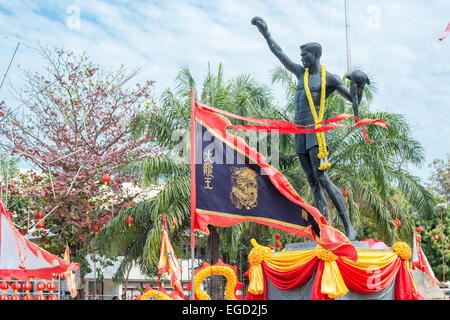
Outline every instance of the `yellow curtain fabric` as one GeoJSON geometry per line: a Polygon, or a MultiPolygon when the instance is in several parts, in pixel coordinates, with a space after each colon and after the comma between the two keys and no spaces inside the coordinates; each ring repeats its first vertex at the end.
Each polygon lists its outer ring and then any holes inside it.
{"type": "Polygon", "coordinates": [[[361,250],[357,250],[358,258],[357,262],[351,261],[350,259],[343,257],[342,260],[346,263],[357,268],[365,270],[368,268],[374,268],[372,267],[382,268],[394,262],[398,257],[396,253],[387,251],[377,251],[361,250]]]}
{"type": "Polygon", "coordinates": [[[269,254],[265,257],[264,261],[267,266],[278,271],[287,272],[285,271],[290,271],[299,267],[309,261],[316,256],[314,250],[308,250],[304,251],[298,251],[279,253],[275,253],[269,254]]]}
{"type": "Polygon", "coordinates": [[[346,286],[338,267],[337,263],[334,260],[333,262],[325,261],[324,264],[324,269],[321,281],[321,293],[326,294],[331,298],[335,298],[346,295],[349,291],[346,286]]]}

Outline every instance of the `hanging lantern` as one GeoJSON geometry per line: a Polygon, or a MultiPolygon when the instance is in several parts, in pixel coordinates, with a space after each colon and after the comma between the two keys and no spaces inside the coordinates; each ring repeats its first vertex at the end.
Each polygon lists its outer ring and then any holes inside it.
{"type": "Polygon", "coordinates": [[[439,237],[440,236],[436,235],[435,234],[434,239],[436,242],[439,241],[439,237]]]}
{"type": "Polygon", "coordinates": [[[417,230],[420,234],[423,230],[423,227],[422,226],[418,226],[417,229],[417,230]]]}
{"type": "Polygon", "coordinates": [[[175,230],[175,228],[178,223],[178,219],[174,217],[171,218],[172,226],[173,230],[175,230]]]}
{"type": "Polygon", "coordinates": [[[4,291],[3,292],[7,290],[9,287],[9,286],[8,282],[4,281],[3,280],[0,284],[0,289],[4,291]]]}
{"type": "Polygon", "coordinates": [[[15,294],[11,296],[10,300],[21,300],[21,299],[20,295],[16,294],[15,294]]]}
{"type": "Polygon", "coordinates": [[[281,238],[279,233],[276,233],[275,236],[276,239],[279,240],[281,239],[279,238],[281,238]]]}
{"type": "Polygon", "coordinates": [[[37,220],[38,219],[40,219],[44,218],[45,215],[44,212],[40,211],[38,211],[36,215],[37,220]]]}
{"type": "Polygon", "coordinates": [[[342,194],[345,200],[347,201],[348,199],[348,190],[346,189],[345,188],[342,192],[342,194]]]}
{"type": "Polygon", "coordinates": [[[111,179],[109,175],[105,174],[104,176],[103,174],[102,181],[104,182],[105,186],[106,186],[111,179]]]}
{"type": "Polygon", "coordinates": [[[96,235],[100,230],[100,227],[96,225],[93,227],[93,229],[96,235]]]}
{"type": "Polygon", "coordinates": [[[126,222],[128,225],[128,227],[131,227],[132,223],[133,225],[134,219],[132,216],[127,216],[126,221],[126,222]]]}
{"type": "Polygon", "coordinates": [[[33,286],[31,282],[27,281],[23,283],[22,287],[26,292],[27,294],[31,289],[32,291],[33,286]]]}
{"type": "Polygon", "coordinates": [[[401,225],[401,221],[399,219],[395,219],[394,222],[394,226],[395,224],[396,229],[401,225]]]}
{"type": "Polygon", "coordinates": [[[50,300],[59,300],[59,297],[56,295],[52,295],[47,299],[50,300]]]}
{"type": "Polygon", "coordinates": [[[34,297],[32,295],[28,294],[24,296],[23,300],[34,300],[34,297]]]}
{"type": "Polygon", "coordinates": [[[45,222],[41,221],[35,226],[38,226],[36,227],[40,229],[44,228],[44,223],[45,222]]]}
{"type": "Polygon", "coordinates": [[[0,295],[0,300],[9,300],[9,296],[7,294],[4,294],[0,295]]]}
{"type": "Polygon", "coordinates": [[[36,284],[36,289],[42,293],[46,288],[46,287],[45,283],[41,282],[40,282],[36,284]]]}
{"type": "Polygon", "coordinates": [[[37,296],[36,300],[47,300],[46,296],[44,294],[40,294],[42,295],[37,296]]]}
{"type": "Polygon", "coordinates": [[[12,289],[16,292],[21,289],[22,286],[21,285],[19,282],[13,282],[11,285],[11,289],[12,289]]]}
{"type": "Polygon", "coordinates": [[[49,282],[47,285],[47,289],[51,292],[49,293],[53,293],[54,289],[55,291],[57,287],[56,283],[52,282],[49,282]]]}
{"type": "Polygon", "coordinates": [[[275,243],[275,247],[278,249],[282,247],[282,245],[281,241],[277,240],[275,243]]]}

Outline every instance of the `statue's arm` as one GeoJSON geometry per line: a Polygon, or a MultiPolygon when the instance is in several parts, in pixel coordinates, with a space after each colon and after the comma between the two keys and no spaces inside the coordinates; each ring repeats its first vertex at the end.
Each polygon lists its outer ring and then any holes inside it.
{"type": "Polygon", "coordinates": [[[354,95],[352,95],[350,91],[346,86],[344,82],[336,75],[332,75],[328,78],[330,79],[329,83],[332,88],[332,89],[337,91],[352,104],[353,111],[355,116],[359,118],[359,110],[358,106],[359,106],[358,98],[354,95]]]}
{"type": "Polygon", "coordinates": [[[256,25],[263,36],[266,40],[269,48],[272,52],[289,71],[297,75],[300,72],[304,72],[304,68],[300,65],[294,62],[284,53],[279,45],[275,41],[271,36],[270,32],[268,30],[267,25],[263,19],[259,17],[254,17],[251,22],[252,24],[256,25]]]}

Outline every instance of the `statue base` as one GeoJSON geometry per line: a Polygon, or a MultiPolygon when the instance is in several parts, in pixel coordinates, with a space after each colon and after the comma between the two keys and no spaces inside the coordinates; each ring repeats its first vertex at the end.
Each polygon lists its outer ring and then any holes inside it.
{"type": "MultiPolygon", "coordinates": [[[[312,241],[308,241],[306,242],[302,242],[286,244],[285,249],[287,251],[293,251],[310,250],[314,250],[318,244],[312,241]]],[[[371,250],[368,243],[364,241],[351,241],[356,250],[371,250]]],[[[377,251],[379,251],[378,248],[377,251]]]]}
{"type": "MultiPolygon", "coordinates": [[[[282,290],[274,286],[266,276],[267,292],[267,300],[310,300],[315,277],[315,272],[314,275],[303,285],[294,289],[288,290],[282,290]]],[[[375,293],[362,294],[350,290],[346,295],[337,298],[334,300],[395,300],[395,287],[396,281],[394,280],[384,289],[375,293]]],[[[315,242],[309,241],[307,242],[303,242],[287,244],[285,247],[287,251],[293,251],[314,250],[317,245],[315,242]]],[[[360,250],[371,250],[368,243],[363,241],[351,241],[357,251],[360,250]]],[[[375,250],[378,251],[389,251],[387,250],[375,250]]]]}

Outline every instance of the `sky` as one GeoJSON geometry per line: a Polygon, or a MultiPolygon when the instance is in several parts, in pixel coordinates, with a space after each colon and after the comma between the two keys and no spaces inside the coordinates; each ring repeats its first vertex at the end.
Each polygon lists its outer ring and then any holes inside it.
{"type": "MultiPolygon", "coordinates": [[[[265,41],[250,21],[255,15],[264,18],[273,37],[292,60],[300,60],[299,45],[313,41],[321,43],[323,48],[322,62],[330,72],[343,76],[347,69],[344,0],[258,0],[237,0],[215,1],[198,0],[122,1],[79,0],[67,1],[20,1],[0,0],[0,72],[4,75],[18,42],[21,42],[0,92],[0,99],[11,105],[17,104],[13,97],[15,90],[20,90],[24,82],[24,72],[45,72],[45,66],[36,49],[39,45],[62,47],[80,54],[84,52],[105,69],[116,70],[123,64],[129,69],[142,68],[138,81],[155,80],[154,93],[157,98],[167,87],[173,88],[177,72],[187,64],[199,85],[210,64],[215,71],[219,63],[223,63],[226,79],[246,73],[272,89],[277,102],[285,104],[281,87],[271,84],[270,71],[281,64],[269,50],[265,41]]],[[[360,1],[348,0],[351,64],[370,75],[378,90],[372,104],[372,110],[404,114],[413,129],[413,136],[422,143],[426,153],[425,165],[421,168],[409,167],[411,172],[425,181],[430,174],[427,164],[436,158],[443,158],[449,152],[450,128],[448,124],[450,93],[450,36],[442,41],[438,40],[450,20],[450,0],[395,0],[360,1]]]]}

